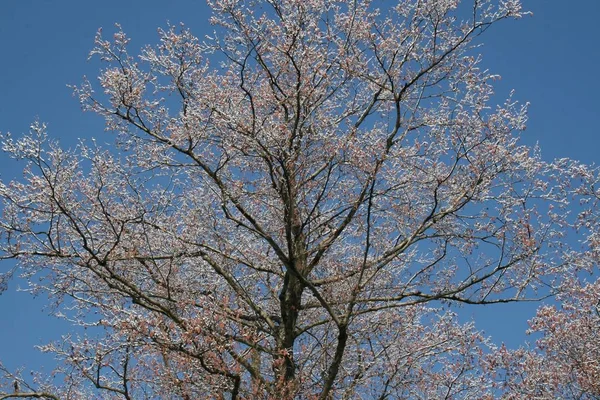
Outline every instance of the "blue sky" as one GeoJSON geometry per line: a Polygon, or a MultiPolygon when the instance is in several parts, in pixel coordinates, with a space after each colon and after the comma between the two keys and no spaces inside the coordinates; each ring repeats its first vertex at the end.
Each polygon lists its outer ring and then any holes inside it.
{"type": "MultiPolygon", "coordinates": [[[[0,132],[23,133],[36,117],[48,124],[50,135],[69,147],[78,138],[96,137],[100,143],[112,141],[103,130],[102,120],[94,115],[82,113],[66,84],[78,84],[84,74],[93,79],[98,73],[98,63],[86,61],[97,29],[102,26],[109,32],[117,21],[132,39],[132,49],[157,41],[156,29],[168,23],[185,23],[198,37],[209,32],[208,13],[204,0],[173,0],[169,2],[154,0],[113,0],[93,1],[71,0],[0,0],[0,132]]],[[[501,102],[513,87],[517,100],[531,102],[530,119],[523,141],[530,144],[539,143],[545,159],[568,157],[591,163],[600,162],[597,118],[599,114],[600,77],[598,73],[600,61],[600,35],[597,30],[597,17],[600,13],[600,0],[581,0],[574,2],[555,0],[523,0],[524,6],[535,14],[518,21],[507,21],[490,29],[482,39],[485,45],[482,49],[485,67],[502,76],[497,86],[497,101],[501,102]]],[[[0,296],[0,358],[9,368],[25,364],[29,369],[52,365],[51,360],[40,356],[33,348],[68,331],[68,325],[51,319],[41,309],[45,302],[43,296],[37,299],[17,290],[24,282],[12,281],[8,291],[0,296]]],[[[497,342],[504,341],[513,346],[522,340],[527,318],[533,314],[534,306],[496,306],[465,313],[478,316],[478,326],[494,336],[497,342]]],[[[0,175],[5,181],[18,176],[23,166],[10,162],[4,154],[0,154],[0,175]]],[[[6,263],[0,265],[0,271],[11,266],[6,263]]]]}

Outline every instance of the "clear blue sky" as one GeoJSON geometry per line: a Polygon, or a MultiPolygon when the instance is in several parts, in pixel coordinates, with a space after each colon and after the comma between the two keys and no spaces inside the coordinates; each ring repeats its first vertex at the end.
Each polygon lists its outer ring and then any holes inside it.
{"type": "MultiPolygon", "coordinates": [[[[111,142],[103,131],[102,119],[90,114],[83,114],[66,84],[79,84],[82,76],[96,77],[99,64],[86,61],[96,30],[102,26],[109,32],[117,21],[132,38],[132,49],[157,40],[157,27],[172,23],[184,22],[199,37],[209,30],[207,9],[204,0],[173,0],[169,2],[154,0],[108,0],[96,1],[74,0],[0,0],[0,131],[17,135],[27,130],[30,123],[37,117],[48,124],[50,135],[69,147],[79,137],[97,137],[99,142],[111,142]]],[[[533,12],[535,16],[501,24],[488,31],[482,39],[486,46],[482,48],[485,67],[503,76],[497,87],[499,102],[514,87],[517,99],[531,102],[530,119],[524,140],[531,144],[539,142],[544,158],[568,157],[591,163],[600,162],[598,130],[600,83],[600,34],[597,29],[597,19],[600,14],[600,1],[523,0],[525,7],[533,12]]],[[[0,358],[9,368],[21,365],[37,369],[42,364],[52,366],[51,360],[40,356],[32,347],[68,332],[69,326],[53,320],[40,310],[44,303],[44,298],[37,299],[16,290],[24,282],[14,281],[6,292],[0,296],[0,358]]],[[[483,316],[478,326],[494,336],[497,342],[505,341],[513,347],[519,342],[535,307],[497,306],[467,313],[483,316]]],[[[22,165],[15,165],[0,153],[0,175],[4,180],[19,176],[22,165]]],[[[0,269],[5,270],[10,264],[0,264],[0,269]]]]}

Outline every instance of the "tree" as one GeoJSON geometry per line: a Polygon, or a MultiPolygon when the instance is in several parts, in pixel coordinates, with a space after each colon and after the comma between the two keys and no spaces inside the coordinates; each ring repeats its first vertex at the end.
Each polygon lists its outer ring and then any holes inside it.
{"type": "Polygon", "coordinates": [[[555,306],[544,306],[539,309],[537,315],[531,322],[530,333],[538,333],[542,335],[533,349],[523,348],[513,351],[503,348],[492,357],[492,369],[502,371],[499,386],[504,394],[503,398],[512,399],[526,398],[549,399],[561,398],[570,399],[600,399],[600,349],[598,340],[600,336],[600,314],[598,306],[600,297],[599,289],[600,281],[581,287],[577,284],[572,285],[566,292],[564,303],[560,309],[555,306]]]}
{"type": "Polygon", "coordinates": [[[563,242],[570,169],[542,161],[538,153],[518,143],[518,134],[526,124],[526,108],[511,100],[493,110],[489,105],[494,75],[480,69],[474,39],[499,20],[522,17],[520,1],[425,1],[403,0],[381,11],[368,1],[283,0],[259,1],[213,0],[215,35],[201,42],[186,29],[172,26],[160,31],[160,45],[144,48],[137,59],[128,53],[128,38],[119,28],[110,42],[98,34],[92,55],[107,63],[99,78],[100,92],[88,80],[74,90],[85,109],[105,117],[107,130],[117,132],[116,151],[83,142],[74,150],[63,150],[47,137],[44,123],[33,123],[30,134],[17,140],[5,135],[4,151],[27,162],[26,180],[0,186],[4,204],[1,231],[3,258],[15,258],[35,287],[56,297],[57,312],[86,331],[42,348],[60,356],[65,383],[55,388],[50,380],[35,388],[7,371],[5,398],[33,395],[44,398],[306,398],[491,398],[496,391],[484,354],[495,349],[471,324],[461,325],[446,304],[485,304],[526,300],[554,293],[563,278],[573,277],[580,267],[566,261],[573,254],[563,242]],[[9,390],[14,381],[21,382],[19,394],[9,390]]]}
{"type": "MultiPolygon", "coordinates": [[[[522,348],[512,351],[503,348],[489,356],[489,370],[499,375],[497,381],[505,399],[529,398],[544,399],[564,398],[569,399],[600,399],[600,279],[590,283],[582,282],[576,277],[564,280],[558,296],[559,304],[541,305],[536,316],[531,320],[529,333],[540,336],[532,348],[522,348]]],[[[585,207],[579,212],[575,227],[580,230],[585,240],[586,252],[572,253],[566,257],[569,263],[589,270],[596,266],[600,257],[600,216],[597,212],[600,198],[598,188],[598,177],[588,169],[571,165],[567,167],[570,171],[570,175],[579,178],[580,184],[575,188],[574,192],[585,207]]]]}

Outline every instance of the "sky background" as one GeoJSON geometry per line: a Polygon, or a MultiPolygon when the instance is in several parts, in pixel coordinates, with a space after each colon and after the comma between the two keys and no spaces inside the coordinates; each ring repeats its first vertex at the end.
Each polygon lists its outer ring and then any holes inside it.
{"type": "MultiPolygon", "coordinates": [[[[210,32],[208,9],[204,0],[173,0],[169,2],[154,0],[109,0],[95,1],[73,0],[0,0],[0,133],[10,132],[16,136],[27,131],[31,122],[37,118],[48,124],[49,134],[68,148],[79,138],[97,137],[99,143],[111,142],[112,138],[103,132],[102,118],[81,111],[67,84],[79,84],[85,74],[91,79],[98,75],[98,62],[86,61],[97,29],[102,26],[109,34],[117,21],[132,39],[131,50],[157,42],[157,28],[170,23],[184,22],[198,37],[210,32]]],[[[507,21],[491,28],[481,40],[486,44],[481,50],[485,68],[503,77],[497,84],[497,102],[502,102],[511,89],[515,89],[515,99],[531,103],[528,128],[523,137],[524,142],[531,144],[539,143],[544,159],[568,157],[589,163],[599,163],[598,144],[599,93],[600,35],[597,28],[597,17],[600,13],[600,0],[523,0],[524,6],[535,14],[517,21],[507,21]]],[[[36,298],[19,290],[25,283],[15,279],[0,297],[0,359],[9,368],[26,365],[28,369],[52,369],[52,360],[39,354],[33,347],[59,337],[70,329],[67,323],[48,317],[48,311],[41,311],[45,303],[45,297],[36,298]]],[[[502,305],[463,311],[466,318],[475,317],[477,326],[491,335],[497,343],[505,342],[515,348],[524,338],[523,332],[527,329],[526,320],[532,316],[536,306],[502,305]]],[[[20,176],[23,165],[15,163],[0,152],[0,177],[6,181],[20,176]]],[[[0,262],[0,271],[6,271],[12,264],[0,262]]]]}

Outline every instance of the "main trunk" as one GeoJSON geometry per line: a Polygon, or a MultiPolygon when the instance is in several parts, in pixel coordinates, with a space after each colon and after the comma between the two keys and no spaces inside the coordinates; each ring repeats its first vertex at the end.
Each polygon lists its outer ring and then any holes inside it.
{"type": "Polygon", "coordinates": [[[281,317],[282,321],[279,335],[280,349],[284,359],[283,368],[281,374],[287,382],[293,380],[295,376],[294,345],[296,337],[296,326],[301,304],[301,298],[304,288],[302,284],[296,276],[288,271],[285,276],[284,284],[279,299],[280,299],[281,317]]]}
{"type": "Polygon", "coordinates": [[[294,357],[294,344],[296,337],[296,328],[298,317],[301,307],[301,297],[305,287],[301,280],[307,273],[307,253],[305,237],[302,227],[302,220],[297,199],[297,192],[294,169],[289,164],[284,173],[286,183],[279,189],[285,210],[284,220],[289,259],[289,265],[287,265],[282,289],[279,296],[280,303],[281,325],[278,334],[279,350],[283,358],[283,364],[280,369],[279,376],[286,382],[294,381],[296,367],[294,357]]]}

